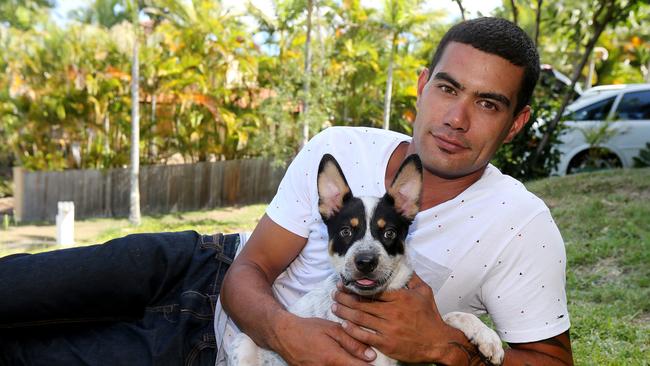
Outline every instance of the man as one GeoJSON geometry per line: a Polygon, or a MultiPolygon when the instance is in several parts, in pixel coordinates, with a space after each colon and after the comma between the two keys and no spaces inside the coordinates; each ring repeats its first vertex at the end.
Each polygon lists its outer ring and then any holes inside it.
{"type": "MultiPolygon", "coordinates": [[[[418,82],[417,116],[413,125],[413,138],[371,129],[330,128],[317,136],[302,150],[290,166],[271,205],[226,275],[220,301],[235,323],[259,345],[275,350],[290,364],[364,365],[376,357],[369,345],[400,361],[461,365],[482,363],[477,349],[458,331],[443,323],[440,312],[459,311],[490,314],[501,338],[510,344],[503,364],[555,365],[572,364],[565,290],[565,254],[562,240],[546,206],[512,178],[504,176],[488,163],[502,143],[511,141],[530,118],[529,100],[539,74],[539,59],[534,45],[522,30],[504,19],[482,18],[455,25],[443,38],[428,69],[421,72],[418,82]],[[382,195],[404,157],[414,153],[420,156],[425,171],[421,206],[407,241],[416,273],[406,289],[385,294],[371,303],[341,291],[333,295],[338,304],[332,310],[345,321],[340,325],[320,319],[301,319],[284,309],[332,272],[327,262],[326,230],[318,215],[315,172],[321,155],[328,152],[337,158],[355,195],[382,195]]],[[[239,330],[231,323],[221,324],[226,334],[222,343],[226,350],[233,333],[239,330]]]]}

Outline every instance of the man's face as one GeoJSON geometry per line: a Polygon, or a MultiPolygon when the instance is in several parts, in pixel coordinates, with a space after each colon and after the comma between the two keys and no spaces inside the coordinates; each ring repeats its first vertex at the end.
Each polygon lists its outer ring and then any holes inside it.
{"type": "Polygon", "coordinates": [[[514,115],[517,95],[521,85],[524,70],[501,57],[478,50],[469,45],[450,41],[431,75],[427,69],[421,73],[418,82],[417,114],[413,131],[413,144],[426,169],[434,174],[447,179],[462,177],[478,171],[486,165],[503,142],[509,142],[524,125],[530,116],[530,109],[527,105],[523,110],[514,115]]]}

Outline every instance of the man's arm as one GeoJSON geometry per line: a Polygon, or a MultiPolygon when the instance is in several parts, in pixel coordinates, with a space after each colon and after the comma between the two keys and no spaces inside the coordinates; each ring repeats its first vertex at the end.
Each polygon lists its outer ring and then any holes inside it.
{"type": "Polygon", "coordinates": [[[506,350],[506,356],[504,360],[504,365],[573,365],[572,351],[570,339],[569,330],[557,336],[545,340],[528,343],[509,343],[511,349],[506,350]]]}
{"type": "MultiPolygon", "coordinates": [[[[481,356],[476,346],[472,345],[462,332],[444,323],[435,303],[431,288],[415,274],[409,283],[409,288],[382,294],[376,301],[363,300],[354,295],[338,291],[335,296],[336,304],[335,314],[346,320],[343,325],[347,333],[362,342],[375,347],[388,356],[404,362],[435,363],[445,365],[479,365],[488,364],[481,356]]],[[[511,348],[506,350],[503,365],[573,365],[570,341],[568,331],[560,335],[543,341],[517,344],[510,344],[511,348]]]]}
{"type": "Polygon", "coordinates": [[[368,347],[346,334],[338,323],[312,318],[300,318],[288,312],[274,297],[271,287],[274,280],[295,258],[306,244],[306,239],[292,233],[278,225],[265,215],[258,224],[243,250],[233,263],[225,277],[221,293],[221,302],[226,311],[241,329],[259,345],[275,350],[290,364],[298,364],[365,365],[362,359],[370,360],[375,358],[363,357],[368,347]]]}

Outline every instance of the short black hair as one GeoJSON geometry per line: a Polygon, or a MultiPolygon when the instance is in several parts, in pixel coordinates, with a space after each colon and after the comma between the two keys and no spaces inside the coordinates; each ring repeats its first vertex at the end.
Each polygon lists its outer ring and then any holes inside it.
{"type": "Polygon", "coordinates": [[[447,45],[452,41],[469,45],[481,51],[499,56],[507,60],[513,64],[524,68],[522,84],[518,93],[515,114],[522,110],[529,103],[540,73],[540,66],[539,55],[535,45],[528,35],[519,27],[506,19],[491,17],[481,17],[456,24],[443,36],[433,56],[429,69],[430,78],[447,45]]]}

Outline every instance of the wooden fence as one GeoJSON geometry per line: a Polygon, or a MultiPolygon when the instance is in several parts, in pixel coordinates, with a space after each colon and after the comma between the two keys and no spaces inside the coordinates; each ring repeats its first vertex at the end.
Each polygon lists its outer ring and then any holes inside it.
{"type": "MultiPolygon", "coordinates": [[[[284,169],[272,166],[271,162],[263,159],[252,159],[193,164],[141,166],[139,186],[141,210],[143,214],[150,214],[203,209],[233,205],[270,202],[284,173],[284,169]]],[[[75,201],[75,218],[102,217],[128,217],[129,209],[129,169],[91,170],[69,170],[57,172],[30,172],[20,168],[13,168],[14,185],[15,217],[19,222],[54,221],[56,214],[58,201],[75,201]]]]}

